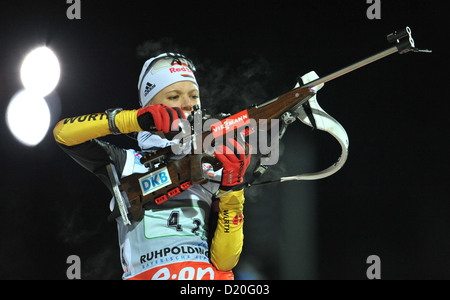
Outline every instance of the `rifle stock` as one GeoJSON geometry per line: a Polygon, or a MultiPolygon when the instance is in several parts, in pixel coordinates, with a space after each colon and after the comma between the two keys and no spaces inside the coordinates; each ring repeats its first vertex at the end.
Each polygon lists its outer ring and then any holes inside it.
{"type": "Polygon", "coordinates": [[[281,117],[281,115],[287,111],[293,110],[307,101],[315,94],[313,91],[307,88],[300,87],[292,90],[291,91],[263,104],[251,106],[247,111],[250,118],[255,120],[259,124],[259,120],[268,120],[277,119],[281,117]]]}

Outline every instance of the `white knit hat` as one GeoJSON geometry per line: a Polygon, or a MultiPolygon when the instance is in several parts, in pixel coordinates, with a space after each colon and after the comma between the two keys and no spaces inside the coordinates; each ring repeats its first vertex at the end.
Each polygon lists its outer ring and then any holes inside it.
{"type": "Polygon", "coordinates": [[[194,75],[195,68],[191,61],[182,55],[173,53],[164,53],[146,61],[140,74],[138,84],[139,98],[141,107],[147,105],[149,101],[163,89],[174,83],[182,81],[189,81],[195,83],[198,87],[198,84],[194,75]]]}

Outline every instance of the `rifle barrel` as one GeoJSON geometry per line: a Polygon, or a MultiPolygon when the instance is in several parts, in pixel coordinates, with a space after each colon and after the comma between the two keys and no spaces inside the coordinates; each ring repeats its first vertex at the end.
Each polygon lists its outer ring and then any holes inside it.
{"type": "Polygon", "coordinates": [[[307,88],[314,87],[332,80],[344,75],[355,70],[381,59],[394,53],[398,52],[397,45],[390,48],[372,56],[351,65],[347,67],[337,71],[331,74],[313,81],[303,86],[303,87],[307,88]]]}

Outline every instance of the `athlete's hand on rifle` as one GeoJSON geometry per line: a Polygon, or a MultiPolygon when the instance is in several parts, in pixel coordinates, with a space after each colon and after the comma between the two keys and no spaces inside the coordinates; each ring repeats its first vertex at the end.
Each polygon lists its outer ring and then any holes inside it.
{"type": "Polygon", "coordinates": [[[245,145],[243,145],[235,139],[229,137],[225,145],[220,145],[215,153],[216,158],[222,163],[223,167],[222,180],[220,188],[224,190],[228,190],[233,187],[242,183],[246,170],[249,165],[251,158],[251,146],[245,142],[245,145]]]}
{"type": "Polygon", "coordinates": [[[176,107],[169,107],[162,104],[155,104],[139,109],[137,114],[137,118],[139,126],[145,131],[161,131],[165,133],[172,131],[177,131],[178,127],[178,122],[174,122],[179,119],[186,119],[185,115],[180,108],[176,107]]]}

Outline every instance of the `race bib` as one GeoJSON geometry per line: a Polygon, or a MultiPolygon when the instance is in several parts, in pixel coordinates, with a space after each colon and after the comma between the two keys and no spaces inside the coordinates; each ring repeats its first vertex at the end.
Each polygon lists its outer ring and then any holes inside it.
{"type": "Polygon", "coordinates": [[[146,211],[143,221],[144,223],[144,234],[146,239],[155,239],[164,237],[179,236],[197,236],[206,241],[206,232],[204,220],[205,220],[206,216],[204,209],[197,206],[185,206],[187,207],[166,208],[162,209],[154,208],[146,211]]]}

